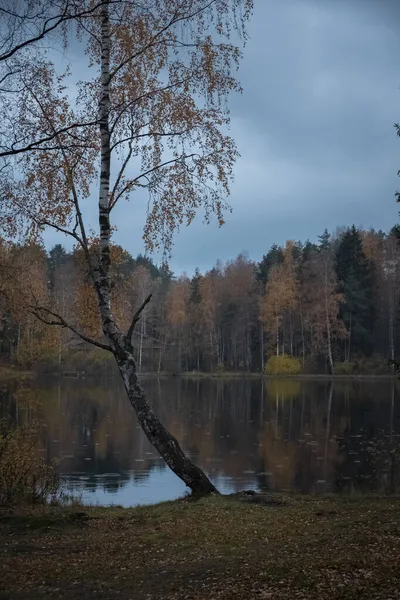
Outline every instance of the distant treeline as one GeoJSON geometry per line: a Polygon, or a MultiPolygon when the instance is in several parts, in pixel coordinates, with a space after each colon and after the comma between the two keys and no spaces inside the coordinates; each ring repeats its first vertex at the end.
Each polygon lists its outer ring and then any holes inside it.
{"type": "MultiPolygon", "coordinates": [[[[394,358],[400,351],[399,303],[400,281],[400,251],[399,230],[397,226],[389,232],[360,230],[353,226],[330,235],[327,230],[318,238],[318,243],[288,241],[283,248],[274,244],[258,264],[241,254],[234,260],[216,266],[204,274],[197,269],[193,277],[174,276],[167,267],[157,267],[146,257],[139,255],[136,259],[117,245],[113,249],[113,266],[115,277],[113,304],[121,326],[128,329],[132,314],[151,292],[152,297],[135,329],[134,346],[140,371],[172,372],[193,371],[264,371],[270,357],[275,357],[270,363],[278,372],[291,356],[294,360],[289,368],[307,373],[388,373],[387,358],[394,358]]],[[[30,306],[46,306],[88,335],[102,337],[95,297],[79,250],[68,252],[59,244],[48,252],[38,244],[12,245],[1,242],[0,247],[0,352],[2,361],[26,366],[45,365],[49,370],[102,366],[108,357],[106,352],[93,349],[79,340],[67,329],[45,324],[32,315],[30,306]]]]}

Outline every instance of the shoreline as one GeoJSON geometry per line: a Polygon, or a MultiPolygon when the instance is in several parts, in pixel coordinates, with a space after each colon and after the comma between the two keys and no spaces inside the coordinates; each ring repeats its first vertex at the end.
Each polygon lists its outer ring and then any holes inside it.
{"type": "MultiPolygon", "coordinates": [[[[219,373],[197,372],[190,372],[177,373],[169,372],[142,372],[139,376],[144,379],[154,378],[155,379],[171,378],[178,379],[192,379],[196,380],[205,379],[225,380],[232,379],[257,379],[266,381],[271,380],[324,380],[328,381],[333,380],[353,381],[372,380],[395,380],[399,379],[399,375],[389,373],[387,374],[336,374],[332,375],[319,373],[309,374],[302,373],[293,375],[285,374],[268,375],[256,372],[231,372],[227,371],[219,373]]],[[[46,378],[54,378],[88,380],[98,376],[98,372],[86,372],[78,369],[75,371],[71,370],[58,373],[38,373],[33,370],[19,369],[12,367],[0,366],[0,382],[46,378]],[[73,376],[75,372],[78,376],[73,376]]],[[[108,377],[120,376],[116,373],[108,377]]]]}
{"type": "MultiPolygon", "coordinates": [[[[223,379],[236,378],[259,379],[269,380],[284,379],[305,379],[309,380],[314,379],[337,380],[351,380],[364,379],[368,380],[373,379],[384,379],[389,380],[394,379],[398,379],[398,376],[394,374],[352,374],[348,375],[336,374],[300,374],[292,375],[286,374],[266,375],[266,374],[250,372],[251,373],[229,372],[224,372],[223,374],[209,373],[199,373],[185,372],[175,377],[188,378],[206,378],[223,379]]],[[[150,376],[153,374],[147,374],[150,376]]],[[[172,376],[171,374],[166,376],[172,376]]]]}

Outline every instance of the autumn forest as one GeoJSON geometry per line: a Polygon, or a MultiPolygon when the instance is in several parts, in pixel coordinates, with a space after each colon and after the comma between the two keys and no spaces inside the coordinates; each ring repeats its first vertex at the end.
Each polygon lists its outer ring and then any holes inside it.
{"type": "MultiPolygon", "coordinates": [[[[360,230],[354,227],[338,229],[332,236],[326,229],[316,243],[287,241],[284,248],[274,244],[258,263],[243,255],[225,263],[217,262],[214,268],[203,274],[196,270],[193,276],[175,275],[166,267],[156,267],[148,257],[140,255],[135,259],[117,245],[112,247],[115,282],[112,292],[114,306],[121,328],[128,327],[132,314],[152,294],[134,332],[134,348],[140,372],[173,372],[191,371],[214,372],[240,371],[259,372],[289,372],[354,374],[388,372],[387,358],[393,358],[400,349],[400,334],[397,317],[400,282],[399,244],[396,226],[389,233],[360,230]]],[[[2,362],[29,367],[35,365],[51,371],[83,368],[90,370],[112,362],[106,352],[93,348],[75,336],[72,329],[48,326],[37,319],[28,308],[39,301],[50,307],[89,336],[101,338],[101,324],[96,307],[96,299],[85,270],[85,263],[79,250],[68,252],[59,244],[48,251],[36,244],[10,245],[3,242],[1,246],[0,298],[1,316],[0,350],[2,362]]]]}

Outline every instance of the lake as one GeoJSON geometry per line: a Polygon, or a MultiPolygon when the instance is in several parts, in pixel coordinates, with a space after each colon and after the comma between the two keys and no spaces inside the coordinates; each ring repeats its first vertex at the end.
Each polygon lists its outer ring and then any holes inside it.
{"type": "MultiPolygon", "coordinates": [[[[247,489],[308,494],[325,492],[382,489],[387,491],[399,484],[400,449],[400,384],[393,380],[365,380],[283,379],[269,380],[237,378],[215,379],[145,378],[143,382],[150,401],[166,426],[193,460],[202,467],[220,491],[227,493],[247,489]]],[[[130,506],[178,498],[188,489],[166,466],[147,440],[138,424],[119,379],[103,380],[74,380],[60,378],[31,383],[14,389],[4,388],[0,393],[2,415],[10,415],[18,422],[25,422],[38,414],[43,423],[40,450],[49,462],[55,457],[61,459],[60,469],[68,490],[79,494],[84,502],[130,506]]]]}

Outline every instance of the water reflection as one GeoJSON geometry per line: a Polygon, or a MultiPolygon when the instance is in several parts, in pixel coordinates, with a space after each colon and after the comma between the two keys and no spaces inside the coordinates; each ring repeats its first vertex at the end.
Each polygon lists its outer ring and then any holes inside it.
{"type": "MultiPolygon", "coordinates": [[[[400,418],[398,381],[372,381],[274,380],[182,380],[172,379],[149,379],[145,382],[149,399],[169,429],[195,461],[203,468],[222,491],[227,492],[247,488],[308,493],[330,490],[377,487],[383,483],[390,490],[396,486],[400,464],[400,418]]],[[[166,467],[145,437],[126,398],[119,380],[97,382],[63,380],[45,382],[36,389],[2,390],[1,411],[20,421],[33,418],[38,412],[45,425],[42,430],[41,449],[47,459],[60,458],[62,471],[70,489],[82,493],[86,501],[128,505],[153,502],[174,498],[185,492],[185,486],[166,467]]]]}

